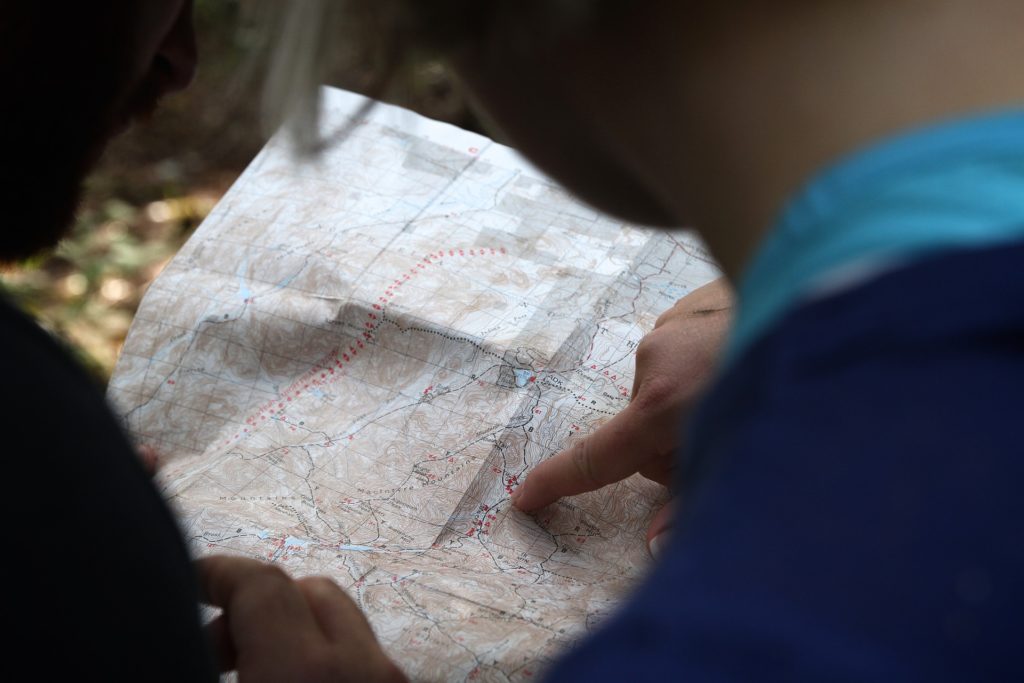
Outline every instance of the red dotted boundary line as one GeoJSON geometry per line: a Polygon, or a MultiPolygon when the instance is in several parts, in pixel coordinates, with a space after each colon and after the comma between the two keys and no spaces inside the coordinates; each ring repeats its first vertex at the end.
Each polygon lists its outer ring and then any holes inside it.
{"type": "Polygon", "coordinates": [[[457,257],[474,258],[489,256],[503,256],[508,254],[506,247],[473,247],[441,249],[427,254],[394,279],[377,298],[366,315],[360,337],[353,339],[347,347],[339,345],[317,360],[310,369],[289,385],[279,396],[260,405],[255,412],[246,418],[243,427],[231,437],[222,441],[224,445],[246,438],[271,417],[282,417],[286,412],[288,407],[306,391],[326,386],[337,380],[343,373],[345,366],[353,363],[360,352],[366,349],[366,345],[374,340],[374,334],[383,322],[385,308],[397,295],[403,286],[434,267],[443,265],[444,259],[457,257]]]}

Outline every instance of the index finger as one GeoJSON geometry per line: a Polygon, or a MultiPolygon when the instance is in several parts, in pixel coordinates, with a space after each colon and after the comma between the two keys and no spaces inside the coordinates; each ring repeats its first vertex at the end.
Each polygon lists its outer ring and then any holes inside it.
{"type": "Polygon", "coordinates": [[[252,585],[254,581],[263,589],[275,590],[274,585],[286,582],[291,583],[291,579],[281,570],[271,565],[251,559],[225,555],[214,555],[195,560],[194,564],[197,569],[202,599],[206,603],[220,607],[227,608],[241,591],[252,585]]]}
{"type": "Polygon", "coordinates": [[[512,495],[512,503],[521,510],[529,512],[545,506],[562,497],[591,491],[621,480],[636,472],[648,461],[663,454],[665,447],[656,440],[658,431],[648,420],[649,416],[639,409],[636,403],[632,403],[592,434],[577,442],[571,447],[538,464],[512,495]]]}
{"type": "Polygon", "coordinates": [[[235,648],[240,654],[268,647],[275,651],[282,648],[282,643],[295,642],[312,632],[322,633],[300,589],[287,574],[275,566],[244,558],[219,555],[200,559],[195,562],[198,572],[201,593],[205,602],[224,609],[230,635],[235,648]]]}

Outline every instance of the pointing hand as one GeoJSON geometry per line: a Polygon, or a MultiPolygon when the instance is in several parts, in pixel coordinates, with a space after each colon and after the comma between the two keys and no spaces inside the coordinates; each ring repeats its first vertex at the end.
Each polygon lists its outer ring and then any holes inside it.
{"type": "MultiPolygon", "coordinates": [[[[562,497],[594,490],[626,478],[636,472],[663,485],[670,484],[673,467],[673,454],[680,446],[681,427],[713,373],[731,318],[732,293],[724,279],[719,279],[692,292],[659,317],[653,330],[643,338],[636,351],[636,371],[631,400],[628,406],[592,434],[536,466],[511,497],[513,504],[523,511],[534,511],[562,497]]],[[[658,515],[648,537],[657,534],[656,524],[665,527],[664,515],[658,515]]]]}

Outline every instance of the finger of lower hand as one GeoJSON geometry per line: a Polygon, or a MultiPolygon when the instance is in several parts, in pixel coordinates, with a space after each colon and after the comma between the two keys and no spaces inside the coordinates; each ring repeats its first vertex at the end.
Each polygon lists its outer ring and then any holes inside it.
{"type": "Polygon", "coordinates": [[[221,672],[228,672],[234,670],[236,663],[236,652],[230,635],[229,628],[225,615],[221,614],[208,624],[205,629],[219,668],[221,672]]]}
{"type": "Polygon", "coordinates": [[[373,640],[372,629],[362,612],[352,599],[334,582],[324,577],[309,577],[300,579],[296,582],[320,627],[330,639],[351,638],[354,631],[365,632],[373,640]]]}
{"type": "Polygon", "coordinates": [[[224,608],[229,644],[238,654],[239,659],[264,652],[301,652],[301,646],[325,638],[301,591],[293,580],[277,567],[245,558],[222,556],[211,556],[197,561],[201,589],[208,603],[224,608]]]}
{"type": "Polygon", "coordinates": [[[343,663],[349,680],[370,681],[404,681],[405,677],[395,664],[387,657],[376,638],[370,624],[356,603],[334,582],[324,577],[309,577],[296,581],[319,624],[330,642],[336,657],[343,663]]]}

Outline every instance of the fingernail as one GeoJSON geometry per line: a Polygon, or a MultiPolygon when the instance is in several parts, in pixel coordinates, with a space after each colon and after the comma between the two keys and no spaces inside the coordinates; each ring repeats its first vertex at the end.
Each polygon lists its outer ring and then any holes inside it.
{"type": "Polygon", "coordinates": [[[510,498],[512,504],[515,505],[521,496],[522,488],[523,484],[521,484],[512,491],[510,498]]]}
{"type": "Polygon", "coordinates": [[[671,536],[671,530],[665,530],[660,533],[649,541],[648,546],[651,556],[655,559],[659,559],[667,546],[671,536]]]}

